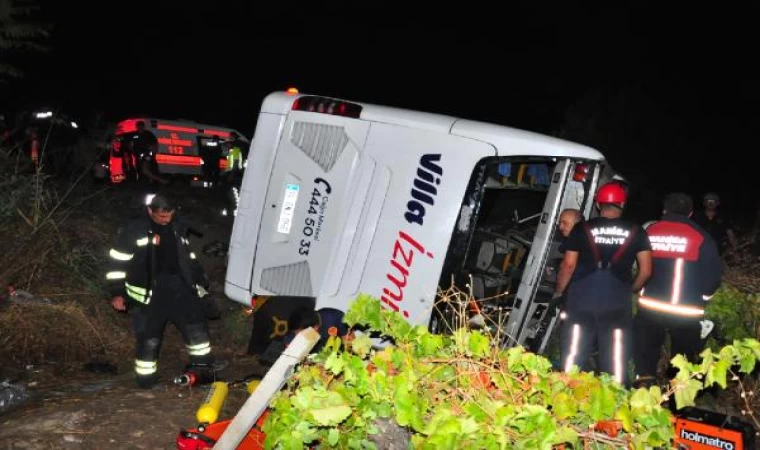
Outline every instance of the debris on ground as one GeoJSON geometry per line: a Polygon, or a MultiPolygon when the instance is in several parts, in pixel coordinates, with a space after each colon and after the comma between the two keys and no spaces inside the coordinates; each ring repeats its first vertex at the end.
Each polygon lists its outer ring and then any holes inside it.
{"type": "Polygon", "coordinates": [[[26,390],[23,386],[16,384],[12,384],[7,381],[0,382],[0,414],[4,413],[14,407],[24,402],[27,398],[26,390]]]}
{"type": "Polygon", "coordinates": [[[223,257],[227,255],[227,244],[220,241],[215,241],[211,243],[203,246],[203,251],[202,249],[203,254],[208,256],[223,257]]]}

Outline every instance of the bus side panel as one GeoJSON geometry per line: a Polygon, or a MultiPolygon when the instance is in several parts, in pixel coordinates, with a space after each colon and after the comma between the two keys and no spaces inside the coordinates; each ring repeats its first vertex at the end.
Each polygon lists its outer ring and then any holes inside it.
{"type": "MultiPolygon", "coordinates": [[[[365,261],[358,260],[348,266],[344,279],[350,281],[334,296],[317,297],[317,307],[328,306],[345,311],[356,294],[356,288],[349,282],[361,271],[359,291],[380,298],[386,308],[399,311],[413,323],[427,325],[434,302],[442,266],[462,199],[473,169],[479,160],[495,154],[495,149],[486,143],[441,133],[393,125],[373,123],[365,151],[384,171],[376,170],[377,178],[387,185],[381,211],[373,223],[367,223],[361,231],[357,247],[370,247],[365,261]],[[391,174],[387,180],[384,172],[391,174]]],[[[371,200],[379,204],[377,197],[371,200]]],[[[370,207],[367,215],[373,215],[370,207]]]]}
{"type": "Polygon", "coordinates": [[[268,113],[260,113],[256,127],[256,131],[250,148],[247,166],[241,188],[238,212],[234,222],[229,249],[225,288],[225,294],[235,301],[248,305],[251,299],[251,286],[252,272],[262,215],[266,205],[265,200],[281,134],[286,116],[268,113]]]}

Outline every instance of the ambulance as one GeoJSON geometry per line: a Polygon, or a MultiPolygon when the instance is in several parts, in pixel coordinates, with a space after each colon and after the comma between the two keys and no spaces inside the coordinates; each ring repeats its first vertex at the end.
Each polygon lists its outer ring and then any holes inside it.
{"type": "Polygon", "coordinates": [[[433,332],[443,332],[452,317],[435,305],[440,292],[454,285],[473,295],[486,324],[501,336],[503,346],[540,347],[547,337],[547,308],[553,293],[559,259],[557,227],[558,216],[564,208],[578,208],[586,218],[594,216],[593,198],[598,185],[613,179],[621,180],[599,151],[583,145],[514,128],[460,118],[288,91],[271,93],[263,100],[249,154],[229,249],[224,293],[231,299],[247,306],[262,296],[271,300],[311,299],[316,308],[333,308],[344,312],[360,292],[377,297],[387,309],[401,313],[410,323],[428,326],[433,332]]]}
{"type": "MultiPolygon", "coordinates": [[[[235,129],[198,123],[190,121],[168,120],[147,118],[129,118],[121,121],[117,124],[111,140],[108,165],[111,183],[119,183],[124,180],[130,170],[136,171],[139,156],[128,151],[130,141],[136,136],[137,122],[144,122],[146,130],[151,131],[159,143],[155,159],[159,175],[176,175],[188,177],[195,184],[208,184],[204,178],[204,152],[215,147],[232,138],[238,139],[247,145],[251,142],[235,129]]],[[[222,172],[226,171],[228,162],[223,153],[216,162],[222,172]]]]}

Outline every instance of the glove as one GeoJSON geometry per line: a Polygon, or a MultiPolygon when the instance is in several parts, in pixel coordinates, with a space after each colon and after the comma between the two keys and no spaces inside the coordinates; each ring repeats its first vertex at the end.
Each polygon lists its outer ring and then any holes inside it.
{"type": "Polygon", "coordinates": [[[554,295],[548,304],[548,312],[554,312],[555,308],[560,310],[564,309],[567,299],[566,292],[561,295],[554,295]]]}
{"type": "Polygon", "coordinates": [[[705,339],[710,333],[713,329],[714,328],[714,324],[715,323],[710,320],[705,319],[705,320],[700,321],[701,328],[700,337],[701,339],[705,339]]]}

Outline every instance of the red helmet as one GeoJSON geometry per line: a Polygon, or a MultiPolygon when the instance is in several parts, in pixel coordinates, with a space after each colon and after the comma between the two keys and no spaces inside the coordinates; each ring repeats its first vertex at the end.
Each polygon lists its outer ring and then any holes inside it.
{"type": "Polygon", "coordinates": [[[596,202],[600,204],[612,204],[623,205],[627,200],[627,192],[621,184],[617,182],[609,182],[599,188],[596,195],[596,202]]]}

